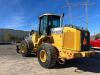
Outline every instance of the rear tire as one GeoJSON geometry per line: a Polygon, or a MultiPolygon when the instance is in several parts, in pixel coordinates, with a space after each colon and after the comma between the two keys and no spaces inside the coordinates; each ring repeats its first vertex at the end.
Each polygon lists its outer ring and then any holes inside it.
{"type": "Polygon", "coordinates": [[[22,41],[20,47],[20,51],[23,57],[29,57],[31,54],[31,52],[28,48],[27,42],[26,41],[22,41]]]}
{"type": "MultiPolygon", "coordinates": [[[[42,43],[44,44],[41,44],[39,48],[37,53],[38,59],[39,62],[42,67],[47,68],[52,68],[56,65],[57,61],[57,52],[55,48],[50,44],[46,43],[42,43]],[[41,52],[44,51],[44,55],[46,52],[46,60],[44,61],[41,60],[41,52]]],[[[42,56],[43,56],[43,55],[42,54],[42,56]]]]}

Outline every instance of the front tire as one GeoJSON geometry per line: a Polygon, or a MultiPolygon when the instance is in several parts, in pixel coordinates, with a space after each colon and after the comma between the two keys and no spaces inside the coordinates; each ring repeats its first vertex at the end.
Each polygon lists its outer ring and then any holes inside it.
{"type": "Polygon", "coordinates": [[[42,43],[44,44],[41,44],[39,48],[37,53],[38,59],[39,62],[42,67],[47,68],[52,68],[56,65],[57,59],[57,52],[55,48],[50,44],[46,43],[42,43]]]}

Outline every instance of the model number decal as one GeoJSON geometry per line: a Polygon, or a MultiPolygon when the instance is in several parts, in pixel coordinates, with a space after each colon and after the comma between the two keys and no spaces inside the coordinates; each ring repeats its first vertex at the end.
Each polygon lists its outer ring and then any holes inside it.
{"type": "Polygon", "coordinates": [[[53,28],[52,30],[51,28],[51,33],[54,34],[62,34],[63,30],[63,28],[53,28]]]}

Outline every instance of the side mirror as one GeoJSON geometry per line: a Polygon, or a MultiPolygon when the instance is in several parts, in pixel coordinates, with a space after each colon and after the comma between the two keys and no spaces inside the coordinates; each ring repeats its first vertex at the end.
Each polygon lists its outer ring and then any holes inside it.
{"type": "Polygon", "coordinates": [[[63,12],[62,16],[63,18],[65,14],[63,12]]]}

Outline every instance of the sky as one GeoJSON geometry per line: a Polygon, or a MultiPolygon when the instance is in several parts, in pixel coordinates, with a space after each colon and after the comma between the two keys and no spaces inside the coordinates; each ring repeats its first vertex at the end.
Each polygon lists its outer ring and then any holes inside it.
{"type": "MultiPolygon", "coordinates": [[[[68,24],[72,24],[82,27],[86,27],[86,19],[85,8],[84,3],[86,3],[86,0],[0,0],[0,28],[4,28],[20,30],[30,30],[35,29],[33,30],[38,30],[38,23],[39,25],[38,17],[43,14],[46,13],[51,13],[61,15],[63,13],[65,14],[64,19],[63,25],[68,24]],[[71,19],[69,16],[68,3],[70,3],[72,5],[71,10],[71,19]]],[[[100,18],[100,0],[88,0],[88,28],[91,33],[91,35],[95,33],[96,35],[96,33],[100,33],[100,24],[99,26],[100,18]]]]}

